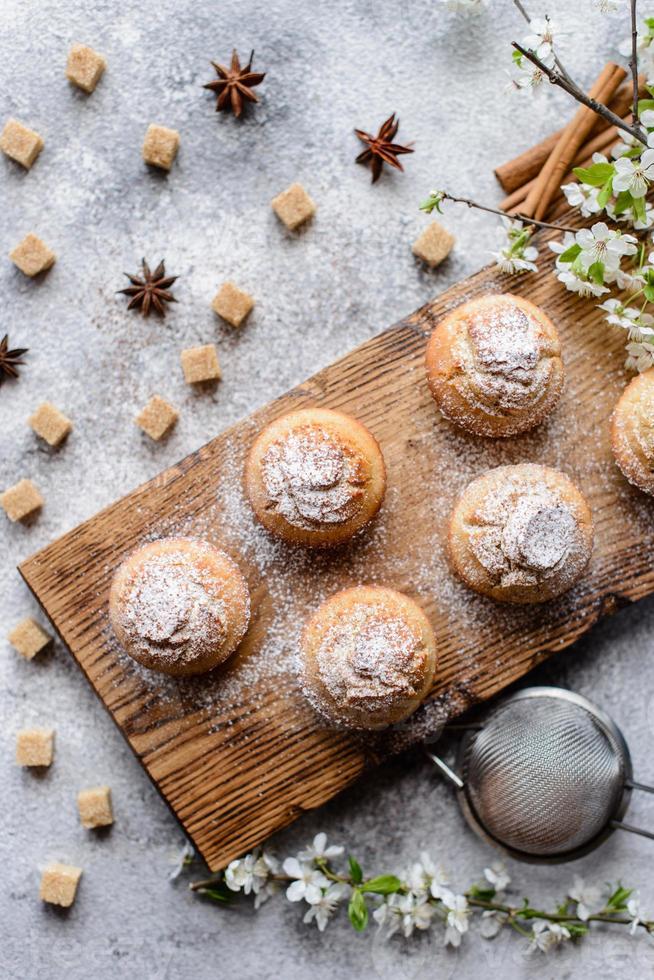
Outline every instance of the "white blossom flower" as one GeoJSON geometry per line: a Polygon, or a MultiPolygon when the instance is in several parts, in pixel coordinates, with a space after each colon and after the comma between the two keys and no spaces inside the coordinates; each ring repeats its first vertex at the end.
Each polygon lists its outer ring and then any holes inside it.
{"type": "Polygon", "coordinates": [[[311,904],[303,918],[303,923],[309,923],[315,919],[318,930],[323,932],[329,920],[338,906],[339,902],[345,897],[348,891],[348,886],[343,883],[331,883],[327,889],[323,892],[319,900],[315,903],[311,904]]]}
{"type": "Polygon", "coordinates": [[[510,75],[510,89],[520,91],[533,91],[539,89],[547,77],[541,68],[524,58],[513,62],[514,75],[510,75]]]}
{"type": "Polygon", "coordinates": [[[566,927],[556,923],[543,920],[538,920],[534,922],[532,929],[533,937],[527,952],[538,950],[546,953],[563,942],[570,939],[570,932],[566,927]]]}
{"type": "Polygon", "coordinates": [[[449,885],[449,876],[441,865],[436,865],[429,854],[423,850],[420,856],[420,861],[413,863],[404,876],[405,882],[413,893],[419,896],[429,894],[438,899],[444,886],[449,885]]]}
{"type": "Polygon", "coordinates": [[[333,845],[327,846],[327,835],[321,832],[315,835],[312,844],[308,846],[302,851],[297,854],[300,861],[309,862],[319,859],[329,860],[329,859],[340,856],[344,853],[344,847],[333,845]]]}
{"type": "Polygon", "coordinates": [[[286,890],[286,896],[291,903],[304,900],[311,905],[319,903],[323,895],[323,889],[328,889],[329,881],[324,874],[309,863],[301,863],[295,856],[284,859],[283,866],[284,873],[294,879],[286,890]]]}
{"type": "Polygon", "coordinates": [[[496,895],[503,893],[511,882],[511,879],[503,862],[494,862],[491,866],[484,869],[484,875],[486,879],[492,886],[495,889],[496,895]]]}
{"type": "Polygon", "coordinates": [[[576,273],[570,269],[563,269],[557,274],[557,279],[564,284],[568,290],[583,297],[598,297],[610,291],[608,287],[604,286],[581,277],[576,273]]]}
{"type": "Polygon", "coordinates": [[[615,162],[615,173],[612,186],[615,192],[629,191],[634,198],[640,198],[644,197],[651,182],[654,178],[654,149],[649,148],[644,151],[639,159],[632,159],[628,157],[619,157],[615,162]]]}
{"type": "Polygon", "coordinates": [[[405,937],[409,938],[415,929],[422,930],[428,929],[436,913],[435,908],[423,897],[411,893],[404,895],[397,893],[391,893],[385,900],[373,913],[373,917],[388,938],[400,929],[405,937]]]}
{"type": "Polygon", "coordinates": [[[446,927],[444,939],[444,945],[460,946],[462,935],[468,931],[468,919],[470,912],[467,900],[464,895],[456,895],[451,892],[445,892],[440,899],[447,910],[446,927]]]}
{"type": "Polygon", "coordinates": [[[631,919],[631,923],[629,929],[631,935],[635,934],[641,921],[640,914],[640,901],[637,893],[627,900],[627,912],[631,919]]]}
{"type": "Polygon", "coordinates": [[[630,133],[620,129],[620,141],[613,146],[610,151],[613,159],[619,158],[632,151],[636,147],[643,146],[638,139],[630,133]]]}
{"type": "Polygon", "coordinates": [[[169,874],[168,879],[172,881],[178,878],[183,871],[193,859],[195,855],[195,851],[192,845],[186,840],[180,851],[175,862],[175,865],[169,874]]]}
{"type": "Polygon", "coordinates": [[[586,228],[580,229],[575,235],[576,242],[582,247],[578,259],[582,269],[586,272],[593,264],[600,263],[608,269],[615,269],[619,267],[622,256],[635,254],[637,250],[637,239],[633,236],[609,229],[605,222],[596,222],[590,229],[586,228]]]}
{"type": "Polygon", "coordinates": [[[594,0],[595,7],[602,13],[611,13],[619,10],[623,6],[624,0],[594,0]]]}
{"type": "Polygon", "coordinates": [[[500,931],[508,919],[508,914],[495,910],[486,910],[482,912],[480,927],[480,933],[483,938],[488,939],[493,939],[500,931]]]}
{"type": "MultiPolygon", "coordinates": [[[[607,313],[606,319],[608,323],[622,328],[631,331],[639,315],[639,310],[633,307],[625,307],[618,299],[610,298],[597,306],[607,313]]],[[[583,885],[582,878],[576,877],[574,886],[577,890],[579,882],[583,885]]],[[[581,901],[574,892],[570,892],[570,897],[577,901],[581,901]]]]}
{"type": "MultiPolygon", "coordinates": [[[[568,894],[571,899],[577,903],[577,915],[584,923],[594,913],[599,911],[604,905],[603,896],[603,890],[601,886],[586,884],[581,876],[576,875],[574,879],[573,885],[568,894]]],[[[606,304],[602,304],[603,309],[606,304]]],[[[608,317],[609,322],[611,322],[610,317],[608,317]]],[[[607,303],[611,303],[610,299],[607,303]]]]}
{"type": "Polygon", "coordinates": [[[530,33],[523,39],[522,46],[533,52],[543,63],[550,65],[554,63],[554,53],[553,48],[555,36],[558,42],[565,34],[559,29],[559,25],[546,16],[541,18],[532,18],[529,22],[530,33]]]}
{"type": "Polygon", "coordinates": [[[654,366],[654,344],[646,341],[634,341],[626,344],[627,356],[625,366],[627,370],[641,372],[645,371],[654,366]]]}
{"type": "Polygon", "coordinates": [[[521,220],[502,217],[502,227],[498,229],[501,246],[498,251],[491,253],[495,259],[500,270],[509,274],[525,271],[538,271],[534,261],[538,256],[538,250],[529,243],[531,239],[531,229],[524,227],[521,220]]]}
{"type": "Polygon", "coordinates": [[[278,872],[278,862],[269,855],[256,849],[243,858],[232,861],[228,866],[225,872],[225,884],[233,891],[242,891],[247,895],[251,893],[257,896],[267,883],[270,875],[278,872]]]}
{"type": "Polygon", "coordinates": [[[582,215],[586,217],[601,211],[602,207],[598,202],[600,188],[594,187],[580,183],[573,182],[567,184],[561,185],[561,189],[571,207],[579,207],[582,215]]]}

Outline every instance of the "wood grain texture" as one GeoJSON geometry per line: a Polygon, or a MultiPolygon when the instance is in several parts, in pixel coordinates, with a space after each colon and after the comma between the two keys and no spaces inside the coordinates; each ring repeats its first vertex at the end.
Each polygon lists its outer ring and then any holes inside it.
{"type": "Polygon", "coordinates": [[[654,591],[654,503],[627,484],[613,464],[609,447],[609,415],[624,384],[624,333],[607,326],[595,304],[567,293],[551,274],[551,256],[542,241],[541,256],[547,275],[508,278],[489,268],[449,290],[410,317],[366,343],[27,560],[19,569],[70,651],[211,869],[219,868],[307,810],[326,801],[390,751],[419,738],[522,676],[541,660],[571,644],[601,616],[654,591]],[[471,594],[450,576],[443,553],[442,538],[453,499],[469,480],[491,466],[530,460],[567,471],[587,496],[596,522],[596,551],[586,576],[567,596],[538,608],[507,608],[471,594]],[[363,581],[383,582],[415,596],[430,616],[438,638],[439,668],[430,703],[401,730],[368,739],[328,729],[303,698],[293,661],[302,622],[322,598],[341,587],[363,581]],[[243,458],[257,430],[270,419],[294,407],[316,404],[348,412],[361,419],[381,442],[389,471],[389,494],[378,520],[345,550],[310,556],[272,542],[254,524],[239,489],[243,458]],[[560,328],[567,376],[563,401],[550,421],[533,432],[507,440],[478,439],[457,430],[440,416],[429,394],[423,371],[425,341],[438,318],[461,302],[480,294],[514,290],[542,306],[560,328]],[[221,544],[235,557],[249,580],[254,612],[251,629],[239,652],[227,665],[202,678],[174,680],[139,669],[117,646],[106,619],[110,578],[118,563],[143,540],[171,533],[195,534],[221,544]]]}

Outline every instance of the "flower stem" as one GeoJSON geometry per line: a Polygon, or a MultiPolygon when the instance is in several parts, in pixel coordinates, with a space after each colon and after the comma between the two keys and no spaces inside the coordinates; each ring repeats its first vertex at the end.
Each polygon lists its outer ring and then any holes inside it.
{"type": "Polygon", "coordinates": [[[448,200],[457,203],[465,204],[469,208],[473,208],[477,209],[511,219],[522,220],[525,224],[541,228],[546,228],[575,233],[577,229],[570,227],[538,220],[522,215],[519,213],[511,214],[503,210],[494,208],[480,204],[468,198],[454,196],[446,192],[440,192],[443,200],[448,200]]]}
{"type": "MultiPolygon", "coordinates": [[[[572,914],[550,913],[543,910],[530,909],[527,919],[541,919],[556,923],[565,923],[584,924],[591,921],[614,924],[631,925],[631,920],[623,917],[617,918],[605,909],[595,914],[591,914],[587,919],[583,920],[577,916],[572,914]]],[[[525,918],[520,914],[525,911],[520,907],[511,906],[475,898],[466,892],[466,897],[469,905],[487,911],[496,911],[506,914],[510,920],[517,918],[525,918]]],[[[650,931],[654,930],[654,922],[648,921],[639,921],[638,925],[650,931]]]]}
{"type": "Polygon", "coordinates": [[[636,12],[637,0],[631,0],[630,6],[631,18],[631,56],[629,64],[632,76],[633,94],[633,107],[632,111],[633,121],[635,125],[639,126],[638,97],[639,86],[638,77],[638,65],[637,42],[638,37],[637,26],[637,16],[636,12]]]}
{"type": "Polygon", "coordinates": [[[533,52],[526,49],[517,42],[512,42],[512,47],[525,57],[543,72],[547,76],[551,83],[561,88],[579,103],[584,105],[616,127],[627,132],[641,143],[647,146],[647,136],[638,123],[631,125],[625,122],[622,118],[607,107],[582,91],[578,86],[563,75],[560,71],[549,67],[536,56],[533,52]]]}

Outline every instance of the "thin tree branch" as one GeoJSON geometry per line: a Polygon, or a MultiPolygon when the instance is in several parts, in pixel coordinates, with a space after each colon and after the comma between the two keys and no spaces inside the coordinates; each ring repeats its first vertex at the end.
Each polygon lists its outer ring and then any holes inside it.
{"type": "Polygon", "coordinates": [[[633,107],[632,112],[634,125],[639,125],[638,98],[639,87],[638,76],[638,65],[637,42],[638,38],[637,23],[637,0],[631,0],[630,6],[631,10],[631,56],[629,64],[632,76],[633,92],[633,107]]]}
{"type": "Polygon", "coordinates": [[[647,136],[639,125],[630,125],[606,106],[589,96],[573,83],[572,84],[556,70],[549,67],[540,60],[535,54],[516,42],[512,42],[512,47],[518,51],[545,74],[551,83],[563,89],[577,101],[591,110],[617,128],[627,132],[642,144],[647,145],[647,136]]]}
{"type": "Polygon", "coordinates": [[[469,208],[477,209],[511,219],[520,220],[524,222],[527,226],[531,225],[541,228],[546,228],[575,233],[578,229],[558,224],[550,223],[534,219],[517,213],[511,214],[505,211],[480,204],[468,198],[458,197],[451,195],[446,192],[440,192],[442,196],[441,199],[464,204],[469,208]]]}

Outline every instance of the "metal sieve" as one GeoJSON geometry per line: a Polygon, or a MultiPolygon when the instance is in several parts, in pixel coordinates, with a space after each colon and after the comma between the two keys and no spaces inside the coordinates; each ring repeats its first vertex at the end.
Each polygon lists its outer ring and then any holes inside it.
{"type": "Polygon", "coordinates": [[[580,856],[598,846],[616,828],[654,839],[654,834],[623,822],[633,789],[654,792],[654,788],[634,782],[629,749],[618,727],[608,715],[580,695],[550,686],[524,689],[500,702],[477,724],[467,726],[459,748],[458,774],[428,750],[429,757],[456,787],[465,819],[480,837],[499,846],[513,857],[530,861],[566,861],[580,856]]]}

